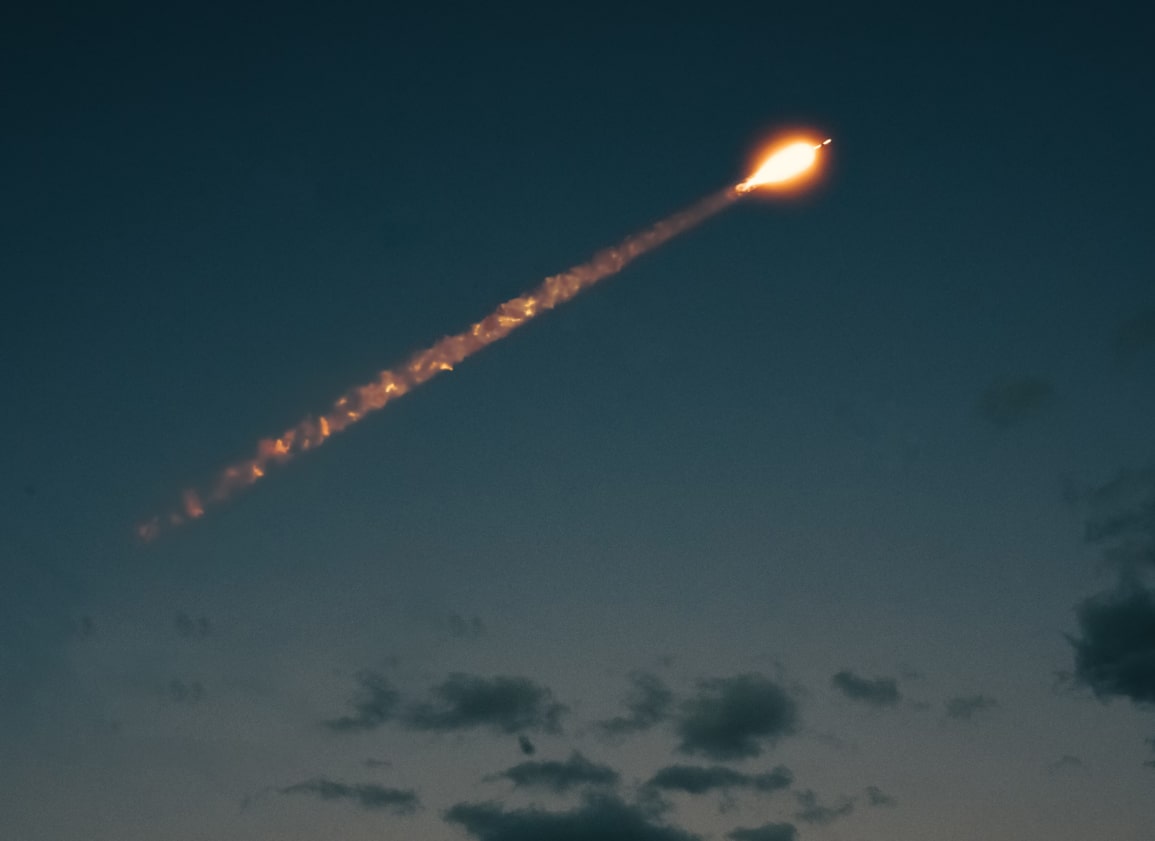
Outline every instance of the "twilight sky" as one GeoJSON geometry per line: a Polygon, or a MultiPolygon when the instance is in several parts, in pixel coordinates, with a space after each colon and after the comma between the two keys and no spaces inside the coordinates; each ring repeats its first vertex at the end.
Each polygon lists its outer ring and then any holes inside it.
{"type": "Polygon", "coordinates": [[[1,384],[8,434],[0,469],[0,837],[22,841],[273,841],[403,839],[414,841],[1146,841],[1155,836],[1155,260],[1149,199],[1155,189],[1155,69],[1149,16],[911,15],[904,9],[723,12],[387,12],[378,7],[110,5],[96,12],[47,7],[0,25],[1,384]],[[203,519],[142,546],[133,528],[306,414],[590,254],[742,177],[765,138],[797,125],[834,138],[821,182],[797,197],[743,201],[271,475],[203,519]]]}

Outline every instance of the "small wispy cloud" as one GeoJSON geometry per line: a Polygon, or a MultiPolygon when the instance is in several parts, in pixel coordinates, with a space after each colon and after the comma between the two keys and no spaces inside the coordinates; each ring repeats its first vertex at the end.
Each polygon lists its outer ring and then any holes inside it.
{"type": "Polygon", "coordinates": [[[635,672],[630,676],[633,687],[625,702],[626,714],[609,719],[599,724],[600,730],[609,735],[623,735],[646,730],[667,719],[672,711],[674,699],[673,694],[661,679],[651,673],[635,672]]]}
{"type": "MultiPolygon", "coordinates": [[[[446,811],[445,820],[460,827],[478,841],[607,841],[703,841],[700,836],[661,822],[657,816],[645,808],[627,803],[616,796],[607,794],[589,794],[578,808],[559,812],[547,811],[537,807],[511,810],[498,803],[458,803],[446,811]]],[[[789,839],[771,839],[771,841],[789,841],[789,839]]]]}
{"type": "Polygon", "coordinates": [[[587,786],[616,787],[620,779],[618,772],[608,766],[594,763],[575,750],[565,761],[527,761],[514,766],[496,775],[490,779],[507,779],[519,788],[534,788],[545,789],[558,793],[564,793],[576,788],[587,786]]]}
{"type": "Polygon", "coordinates": [[[350,784],[334,781],[324,777],[318,777],[276,790],[283,795],[310,795],[326,801],[347,800],[366,810],[383,810],[399,815],[410,815],[419,808],[420,802],[416,793],[412,790],[389,788],[372,783],[350,784]]]}
{"type": "Polygon", "coordinates": [[[357,673],[358,688],[349,703],[352,713],[324,722],[329,729],[339,732],[364,731],[374,729],[389,721],[393,716],[400,699],[399,693],[394,690],[387,679],[379,673],[367,671],[357,673]]]}
{"type": "Polygon", "coordinates": [[[455,672],[430,691],[430,699],[412,706],[404,713],[402,720],[405,726],[415,730],[447,731],[486,728],[499,732],[514,733],[523,730],[538,730],[551,733],[561,732],[560,720],[567,708],[555,700],[550,690],[522,677],[499,676],[488,678],[455,672]]]}
{"type": "Polygon", "coordinates": [[[997,707],[998,703],[994,698],[981,694],[973,694],[969,695],[959,696],[948,699],[945,703],[945,712],[950,719],[969,721],[979,714],[997,707]]]}
{"type": "Polygon", "coordinates": [[[794,813],[794,818],[805,823],[820,825],[826,825],[852,813],[854,809],[854,800],[846,799],[836,806],[827,806],[820,803],[815,792],[811,790],[794,792],[800,809],[794,813]]]}
{"type": "Polygon", "coordinates": [[[665,791],[674,791],[698,795],[718,790],[748,789],[763,793],[769,793],[788,788],[793,782],[793,774],[785,767],[779,766],[767,772],[754,774],[744,773],[725,766],[693,766],[676,764],[659,769],[645,785],[665,791]]]}
{"type": "Polygon", "coordinates": [[[844,670],[835,674],[831,680],[831,685],[849,699],[877,707],[895,706],[901,701],[902,695],[898,688],[896,679],[888,677],[864,678],[849,670],[844,670]]]}
{"type": "Polygon", "coordinates": [[[782,822],[778,823],[768,823],[758,827],[750,828],[738,828],[728,833],[727,837],[733,841],[797,841],[797,829],[793,824],[782,822]]]}

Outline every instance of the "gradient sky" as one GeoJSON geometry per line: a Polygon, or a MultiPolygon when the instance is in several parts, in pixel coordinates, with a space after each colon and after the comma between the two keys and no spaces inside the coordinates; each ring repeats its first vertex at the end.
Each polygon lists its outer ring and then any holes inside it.
{"type": "Polygon", "coordinates": [[[0,341],[7,444],[0,457],[0,836],[17,841],[284,841],[401,838],[417,841],[918,841],[1148,841],[1155,833],[1155,252],[1151,19],[1021,14],[910,17],[903,8],[755,14],[431,12],[114,5],[92,12],[47,8],[1,26],[0,341]],[[742,202],[270,476],[202,520],[141,546],[133,526],[337,395],[634,231],[743,177],[762,140],[792,125],[834,138],[821,184],[797,198],[742,202]]]}

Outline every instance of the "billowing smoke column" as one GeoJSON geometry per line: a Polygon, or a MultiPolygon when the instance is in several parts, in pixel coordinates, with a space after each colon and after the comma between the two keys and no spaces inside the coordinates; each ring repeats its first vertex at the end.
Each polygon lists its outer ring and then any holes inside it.
{"type": "Polygon", "coordinates": [[[346,391],[323,415],[308,417],[275,438],[261,439],[253,456],[226,467],[209,488],[184,490],[182,508],[156,517],[137,527],[138,537],[148,542],[163,530],[203,516],[206,506],[227,501],[236,491],[260,480],[271,465],[287,461],[296,455],[321,445],[330,437],[457,364],[541,314],[573,298],[584,289],[622,270],[629,263],[709,218],[756,188],[782,183],[804,173],[813,163],[816,150],[826,145],[800,141],[777,149],[745,182],[720,191],[626,239],[614,247],[596,253],[591,260],[545,280],[535,290],[501,304],[493,313],[459,334],[444,337],[429,348],[414,355],[405,364],[381,372],[375,381],[346,391]]]}

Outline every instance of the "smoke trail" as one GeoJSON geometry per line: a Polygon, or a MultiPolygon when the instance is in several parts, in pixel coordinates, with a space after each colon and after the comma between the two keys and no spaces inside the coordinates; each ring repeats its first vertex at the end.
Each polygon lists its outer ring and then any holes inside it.
{"type": "Polygon", "coordinates": [[[259,440],[255,455],[226,467],[211,487],[203,491],[192,489],[184,491],[182,509],[152,519],[136,528],[139,537],[148,542],[162,530],[202,516],[206,506],[227,501],[236,491],[260,480],[272,464],[285,462],[300,453],[321,445],[326,439],[457,364],[541,314],[573,298],[584,289],[616,273],[638,257],[658,247],[724,209],[744,193],[731,186],[712,195],[605,250],[598,252],[588,261],[565,272],[547,278],[535,290],[501,304],[493,313],[463,332],[443,338],[429,348],[414,355],[407,363],[381,372],[375,381],[352,389],[340,397],[327,412],[315,418],[309,416],[277,437],[259,440]]]}

